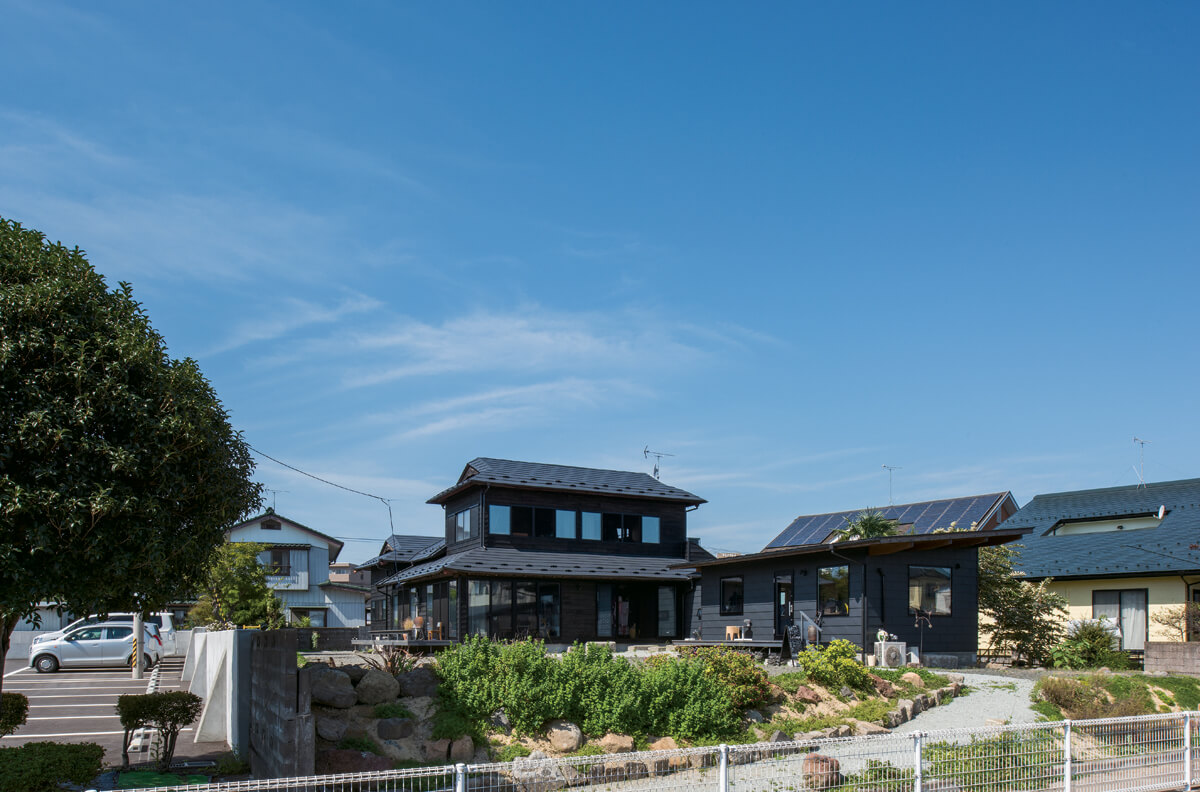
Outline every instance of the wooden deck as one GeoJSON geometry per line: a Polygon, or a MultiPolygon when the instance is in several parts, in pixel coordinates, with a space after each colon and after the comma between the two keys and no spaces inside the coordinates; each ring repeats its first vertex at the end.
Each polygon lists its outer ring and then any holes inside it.
{"type": "Polygon", "coordinates": [[[372,648],[393,648],[397,647],[419,649],[432,649],[448,647],[455,643],[451,640],[427,639],[412,639],[407,637],[399,636],[397,637],[384,637],[369,639],[355,639],[351,642],[355,647],[372,648]]]}
{"type": "Polygon", "coordinates": [[[671,642],[674,647],[703,647],[726,646],[733,648],[782,650],[782,639],[769,640],[747,639],[733,639],[731,640],[676,640],[671,642]]]}

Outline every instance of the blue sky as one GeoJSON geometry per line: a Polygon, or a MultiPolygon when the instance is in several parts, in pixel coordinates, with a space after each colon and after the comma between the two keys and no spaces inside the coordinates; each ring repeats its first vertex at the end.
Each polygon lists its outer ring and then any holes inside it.
{"type": "MultiPolygon", "coordinates": [[[[476,455],[649,471],[643,447],[669,452],[661,478],[710,500],[690,517],[691,532],[712,549],[758,550],[797,515],[887,504],[887,465],[894,465],[896,502],[1012,489],[1020,504],[1041,492],[1136,483],[1134,435],[1145,437],[1148,480],[1199,477],[1197,295],[1200,284],[1200,5],[1184,3],[812,4],[351,3],[70,4],[0,1],[0,213],[85,250],[111,283],[128,279],[175,356],[196,357],[253,447],[340,484],[392,498],[397,533],[440,533],[440,509],[424,504],[476,455]]],[[[257,477],[277,494],[279,512],[349,541],[342,560],[366,559],[389,532],[383,504],[321,485],[262,459],[257,477]]]]}

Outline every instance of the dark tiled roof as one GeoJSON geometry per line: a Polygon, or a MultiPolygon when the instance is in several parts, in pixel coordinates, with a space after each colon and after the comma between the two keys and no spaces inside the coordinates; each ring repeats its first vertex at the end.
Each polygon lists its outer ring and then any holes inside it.
{"type": "Polygon", "coordinates": [[[334,561],[344,546],[344,542],[332,536],[323,533],[276,512],[270,507],[264,513],[241,522],[231,527],[227,533],[249,524],[259,522],[268,518],[273,518],[285,522],[317,536],[325,540],[329,543],[331,551],[330,560],[334,561]]]}
{"type": "Polygon", "coordinates": [[[366,569],[382,562],[393,563],[412,563],[420,557],[424,556],[426,552],[439,543],[444,547],[444,539],[439,539],[431,536],[399,535],[393,534],[383,544],[380,554],[356,566],[355,569],[366,569]]]}
{"type": "Polygon", "coordinates": [[[688,562],[701,561],[705,561],[712,560],[716,558],[712,553],[701,547],[699,543],[694,541],[688,541],[686,551],[686,557],[688,562]]]}
{"type": "Polygon", "coordinates": [[[1076,577],[1200,572],[1200,478],[1178,481],[1038,495],[1006,522],[1004,527],[1024,527],[1032,531],[1022,542],[1021,557],[1018,567],[1030,577],[1076,577]],[[1167,514],[1157,528],[1070,535],[1046,535],[1058,522],[1155,515],[1164,506],[1167,514]]]}
{"type": "Polygon", "coordinates": [[[457,484],[433,496],[428,502],[439,504],[461,491],[476,484],[487,484],[525,489],[580,492],[674,501],[697,505],[707,501],[687,491],[666,485],[646,473],[607,470],[486,458],[476,458],[467,464],[457,484]]]}
{"type": "Polygon", "coordinates": [[[584,578],[614,580],[646,580],[683,581],[688,579],[688,571],[669,568],[680,560],[671,558],[526,551],[504,548],[481,548],[477,547],[404,570],[380,582],[380,586],[427,578],[445,572],[509,577],[564,578],[584,578]]]}
{"type": "Polygon", "coordinates": [[[967,530],[973,522],[982,523],[993,510],[1012,495],[1008,491],[981,495],[895,505],[874,509],[863,509],[798,517],[764,549],[798,546],[825,542],[834,531],[844,528],[848,522],[865,511],[876,511],[898,524],[904,533],[923,534],[950,527],[951,523],[956,523],[958,528],[967,530]]]}

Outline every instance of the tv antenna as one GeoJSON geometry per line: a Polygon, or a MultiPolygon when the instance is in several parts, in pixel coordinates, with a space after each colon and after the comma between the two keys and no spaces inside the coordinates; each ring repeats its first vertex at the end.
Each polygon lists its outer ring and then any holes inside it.
{"type": "Polygon", "coordinates": [[[1139,479],[1139,488],[1145,488],[1144,469],[1144,446],[1151,441],[1141,439],[1135,436],[1132,442],[1140,445],[1140,454],[1139,467],[1136,471],[1139,479]]]}
{"type": "Polygon", "coordinates": [[[889,475],[889,506],[894,505],[893,500],[893,470],[902,469],[902,467],[883,464],[881,467],[887,470],[889,475]]]}
{"type": "Polygon", "coordinates": [[[291,491],[277,490],[279,489],[264,488],[266,491],[271,493],[272,497],[272,511],[276,511],[276,494],[281,493],[287,494],[291,491]]]}
{"type": "Polygon", "coordinates": [[[644,458],[650,458],[652,455],[655,459],[653,470],[653,475],[657,480],[660,475],[660,465],[662,457],[672,457],[676,455],[668,453],[649,450],[648,445],[643,449],[644,458]]]}

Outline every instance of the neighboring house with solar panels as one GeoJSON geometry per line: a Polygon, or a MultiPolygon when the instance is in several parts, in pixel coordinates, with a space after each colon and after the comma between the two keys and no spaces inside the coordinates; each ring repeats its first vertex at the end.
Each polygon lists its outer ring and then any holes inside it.
{"type": "Polygon", "coordinates": [[[390,623],[389,606],[391,601],[377,586],[385,579],[415,564],[435,557],[445,546],[444,538],[430,536],[393,534],[383,543],[378,555],[358,565],[355,569],[369,573],[369,586],[372,593],[367,608],[368,625],[374,625],[381,629],[390,623]]]}
{"type": "Polygon", "coordinates": [[[793,624],[805,626],[804,615],[820,623],[822,643],[841,637],[871,652],[879,628],[897,636],[912,650],[922,646],[926,654],[948,655],[965,664],[976,659],[978,632],[977,588],[978,548],[1016,541],[1024,532],[1000,524],[1018,509],[1010,492],[897,505],[876,510],[895,522],[899,535],[872,540],[841,541],[835,533],[866,510],[858,510],[798,517],[759,553],[695,563],[700,576],[701,603],[692,617],[704,640],[721,640],[729,629],[752,621],[754,639],[782,638],[793,624]],[[921,629],[915,624],[917,609],[928,616],[932,628],[921,629]]]}
{"type": "Polygon", "coordinates": [[[667,641],[684,635],[692,587],[690,570],[673,568],[677,563],[713,557],[687,538],[687,513],[706,501],[698,496],[662,483],[648,474],[477,457],[465,466],[456,483],[428,500],[445,510],[445,538],[428,557],[379,582],[380,593],[388,599],[387,624],[373,624],[372,632],[410,630],[420,622],[444,639],[460,640],[467,635],[486,635],[498,639],[535,636],[554,644],[568,644],[578,640],[667,641]]]}
{"type": "Polygon", "coordinates": [[[267,582],[284,603],[286,619],[290,622],[306,617],[314,627],[363,627],[366,621],[365,603],[370,592],[366,586],[330,579],[330,564],[335,561],[343,546],[341,541],[267,509],[265,513],[234,526],[228,533],[229,542],[260,542],[268,547],[258,556],[267,570],[267,582]]]}
{"type": "Polygon", "coordinates": [[[1200,601],[1200,478],[1176,481],[1038,495],[1005,524],[1031,532],[1023,541],[1019,569],[1032,581],[1051,578],[1050,588],[1068,599],[1070,618],[1109,618],[1121,626],[1122,648],[1133,651],[1142,650],[1146,641],[1180,640],[1180,634],[1153,622],[1154,613],[1200,601]]]}

